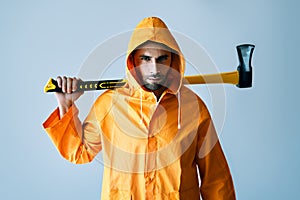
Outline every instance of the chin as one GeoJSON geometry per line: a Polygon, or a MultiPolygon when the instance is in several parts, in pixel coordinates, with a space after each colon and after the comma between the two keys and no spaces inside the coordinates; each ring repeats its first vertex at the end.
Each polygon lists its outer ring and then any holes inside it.
{"type": "Polygon", "coordinates": [[[159,89],[163,86],[159,84],[148,84],[150,83],[144,85],[144,86],[146,89],[150,91],[154,91],[159,89]]]}

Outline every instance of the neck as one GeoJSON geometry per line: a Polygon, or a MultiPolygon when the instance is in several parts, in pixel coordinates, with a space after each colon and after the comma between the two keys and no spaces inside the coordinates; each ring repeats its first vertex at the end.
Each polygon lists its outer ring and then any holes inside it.
{"type": "Polygon", "coordinates": [[[162,87],[157,90],[152,91],[155,96],[156,96],[157,102],[160,100],[161,96],[166,89],[165,87],[162,87]]]}

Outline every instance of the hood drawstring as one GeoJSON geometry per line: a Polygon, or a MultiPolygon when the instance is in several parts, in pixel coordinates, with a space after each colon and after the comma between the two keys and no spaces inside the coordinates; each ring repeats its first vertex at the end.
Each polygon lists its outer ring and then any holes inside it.
{"type": "Polygon", "coordinates": [[[140,113],[141,117],[140,120],[140,124],[144,123],[143,122],[143,108],[142,104],[143,100],[141,99],[143,98],[142,94],[143,96],[142,91],[140,88],[140,113]]]}
{"type": "Polygon", "coordinates": [[[178,104],[178,129],[181,129],[181,101],[180,96],[181,98],[180,92],[180,90],[177,94],[178,104]]]}
{"type": "MultiPolygon", "coordinates": [[[[181,97],[180,90],[177,94],[178,104],[178,117],[177,115],[178,123],[178,129],[181,129],[181,97]]],[[[140,88],[140,116],[141,116],[140,120],[140,124],[144,123],[143,122],[143,92],[140,88]]]]}

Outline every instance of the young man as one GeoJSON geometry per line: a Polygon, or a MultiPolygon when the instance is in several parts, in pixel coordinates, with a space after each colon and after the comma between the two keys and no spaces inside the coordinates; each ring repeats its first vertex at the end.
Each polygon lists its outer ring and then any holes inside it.
{"type": "Polygon", "coordinates": [[[74,103],[83,93],[75,92],[78,80],[77,78],[58,77],[57,81],[63,92],[56,93],[58,107],[43,124],[50,137],[63,157],[74,163],[84,163],[91,162],[99,152],[103,151],[104,167],[102,194],[102,199],[192,199],[221,199],[227,200],[235,199],[234,187],[230,172],[219,142],[209,113],[205,105],[199,97],[183,85],[183,78],[185,63],[184,58],[175,40],[161,19],[154,17],[150,17],[140,21],[133,33],[128,48],[126,73],[127,82],[124,87],[113,90],[108,90],[98,97],[83,124],[78,118],[78,110],[74,103]],[[201,185],[198,179],[200,177],[201,185]]]}

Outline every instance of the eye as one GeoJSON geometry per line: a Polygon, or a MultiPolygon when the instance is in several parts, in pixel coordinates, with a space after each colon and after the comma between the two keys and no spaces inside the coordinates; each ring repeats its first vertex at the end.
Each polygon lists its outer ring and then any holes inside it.
{"type": "Polygon", "coordinates": [[[168,55],[164,55],[159,57],[158,56],[157,61],[158,63],[162,63],[166,61],[167,61],[169,56],[168,55]]]}
{"type": "Polygon", "coordinates": [[[143,55],[139,57],[141,58],[140,59],[143,61],[149,62],[151,59],[151,58],[152,57],[143,55]]]}

